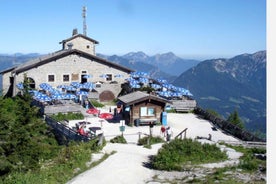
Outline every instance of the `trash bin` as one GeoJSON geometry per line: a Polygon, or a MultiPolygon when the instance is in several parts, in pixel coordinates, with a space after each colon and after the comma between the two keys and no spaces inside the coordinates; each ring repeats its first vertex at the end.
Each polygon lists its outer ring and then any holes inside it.
{"type": "Polygon", "coordinates": [[[139,126],[140,122],[140,120],[139,119],[135,119],[134,122],[134,124],[137,128],[139,126]]]}
{"type": "Polygon", "coordinates": [[[162,125],[166,126],[167,124],[167,112],[162,112],[162,119],[161,117],[162,121],[162,125]]]}

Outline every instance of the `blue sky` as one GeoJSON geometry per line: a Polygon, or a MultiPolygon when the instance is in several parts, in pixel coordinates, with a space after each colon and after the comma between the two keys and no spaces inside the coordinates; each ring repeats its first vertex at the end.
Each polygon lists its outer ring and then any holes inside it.
{"type": "Polygon", "coordinates": [[[0,35],[0,53],[5,53],[10,54],[18,52],[25,53],[50,53],[61,49],[59,42],[70,37],[74,28],[78,28],[79,33],[83,33],[82,7],[87,6],[87,35],[101,43],[96,47],[96,52],[111,55],[113,54],[122,55],[132,51],[142,51],[149,55],[152,55],[160,53],[173,52],[180,57],[200,59],[210,59],[218,57],[232,57],[239,54],[248,53],[252,53],[266,49],[266,0],[260,0],[169,0],[59,0],[7,0],[1,1],[0,10],[0,20],[1,24],[0,35]]]}

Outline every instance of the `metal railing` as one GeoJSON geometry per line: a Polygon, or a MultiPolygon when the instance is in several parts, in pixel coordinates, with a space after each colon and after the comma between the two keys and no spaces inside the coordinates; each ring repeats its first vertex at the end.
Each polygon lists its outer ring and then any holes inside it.
{"type": "Polygon", "coordinates": [[[64,136],[69,140],[80,141],[88,141],[97,137],[89,137],[78,134],[78,132],[67,126],[59,122],[58,122],[49,116],[47,114],[45,117],[45,120],[49,126],[50,126],[56,131],[60,134],[64,136]]]}

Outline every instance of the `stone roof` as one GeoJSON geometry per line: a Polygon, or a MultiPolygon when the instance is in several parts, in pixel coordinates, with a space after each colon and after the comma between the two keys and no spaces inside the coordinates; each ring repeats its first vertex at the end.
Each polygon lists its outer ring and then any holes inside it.
{"type": "Polygon", "coordinates": [[[109,61],[94,55],[75,49],[70,49],[72,50],[66,49],[68,50],[63,50],[59,51],[46,55],[33,59],[14,68],[5,70],[1,72],[2,74],[8,72],[12,70],[12,73],[21,73],[26,71],[32,68],[40,66],[46,64],[55,60],[72,54],[76,54],[80,55],[89,59],[92,59],[105,65],[107,65],[129,73],[135,71],[131,69],[115,63],[109,61]]]}
{"type": "Polygon", "coordinates": [[[171,103],[171,102],[163,98],[153,95],[145,93],[140,91],[135,91],[137,92],[130,93],[126,95],[119,97],[118,99],[122,102],[127,105],[130,105],[147,100],[153,100],[158,101],[164,103],[171,103]]]}

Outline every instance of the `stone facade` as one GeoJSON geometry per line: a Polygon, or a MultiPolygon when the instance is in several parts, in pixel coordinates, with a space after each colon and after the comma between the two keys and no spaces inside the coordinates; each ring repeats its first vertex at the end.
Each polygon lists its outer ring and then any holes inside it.
{"type": "Polygon", "coordinates": [[[43,83],[47,83],[56,88],[59,85],[70,85],[71,82],[81,82],[79,83],[90,82],[95,83],[100,82],[101,84],[96,86],[98,87],[94,89],[100,94],[104,91],[109,91],[113,93],[116,98],[121,90],[121,85],[130,74],[133,70],[124,67],[95,56],[95,43],[99,43],[92,39],[82,36],[75,35],[73,37],[63,41],[63,50],[30,61],[12,69],[2,72],[3,80],[3,94],[7,94],[9,90],[12,95],[18,94],[19,90],[15,85],[23,81],[25,73],[31,83],[31,87],[35,89],[39,89],[39,84],[43,83]],[[68,43],[73,43],[69,49],[68,47],[68,43]],[[116,78],[119,74],[120,77],[116,78]]]}
{"type": "Polygon", "coordinates": [[[95,50],[95,45],[99,43],[97,41],[80,34],[76,34],[78,35],[73,35],[71,38],[64,40],[61,42],[63,46],[63,50],[70,49],[77,49],[87,53],[89,53],[93,55],[96,55],[95,50]]]}

